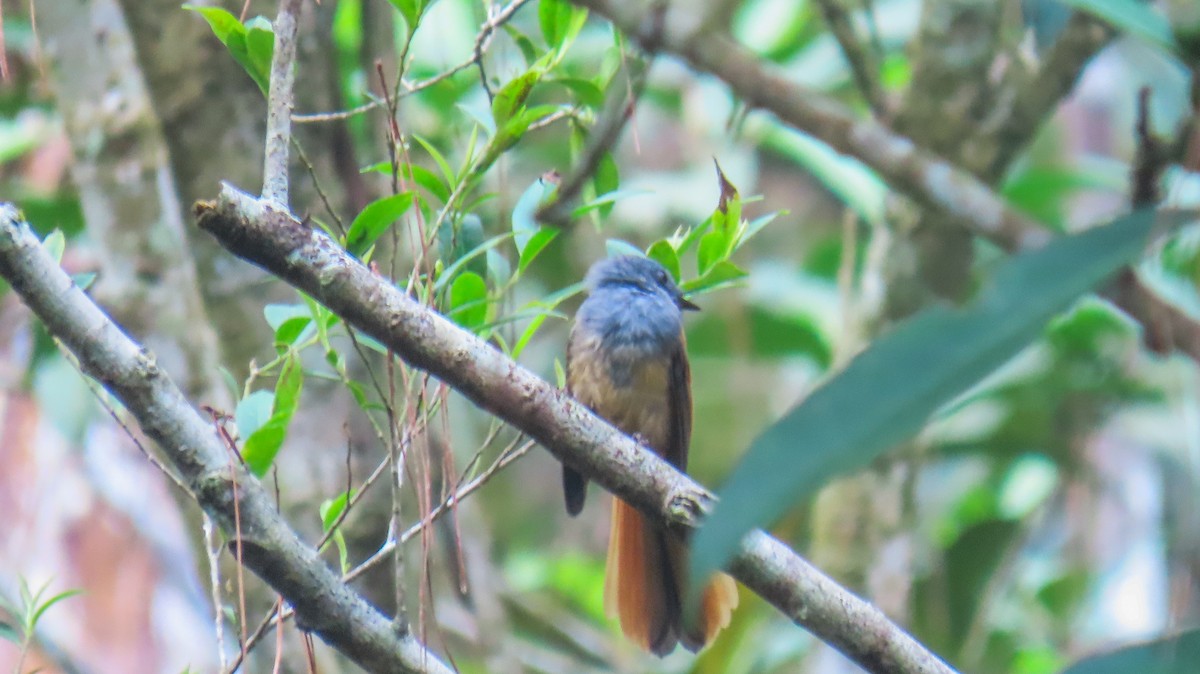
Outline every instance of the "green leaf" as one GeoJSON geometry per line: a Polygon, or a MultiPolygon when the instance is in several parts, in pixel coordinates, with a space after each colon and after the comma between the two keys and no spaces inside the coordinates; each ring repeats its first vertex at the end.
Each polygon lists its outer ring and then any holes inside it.
{"type": "MultiPolygon", "coordinates": [[[[464,267],[484,277],[488,273],[487,258],[480,254],[491,249],[485,246],[484,233],[481,219],[473,213],[467,213],[455,226],[448,222],[443,224],[438,233],[441,260],[448,269],[456,270],[464,267]],[[461,265],[457,262],[461,260],[465,262],[461,265]]],[[[441,288],[442,283],[436,287],[441,288]]]]}
{"type": "Polygon", "coordinates": [[[681,278],[681,274],[679,257],[675,250],[667,240],[660,240],[653,243],[647,251],[647,256],[652,259],[658,262],[671,273],[672,277],[678,283],[681,278]]]}
{"type": "Polygon", "coordinates": [[[512,213],[512,222],[511,226],[517,251],[522,255],[529,242],[541,227],[535,217],[538,209],[552,199],[557,187],[556,179],[549,179],[543,176],[534,181],[521,195],[514,206],[512,213]]]}
{"type": "Polygon", "coordinates": [[[1190,674],[1196,671],[1196,664],[1200,659],[1200,629],[1194,629],[1106,653],[1085,658],[1064,670],[1061,674],[1127,674],[1132,671],[1141,674],[1190,674]]]}
{"type": "Polygon", "coordinates": [[[566,27],[571,15],[572,5],[564,0],[540,0],[538,13],[539,23],[543,37],[550,48],[557,48],[565,36],[566,27]]]}
{"type": "Polygon", "coordinates": [[[692,248],[707,231],[711,230],[713,222],[713,216],[711,215],[696,226],[686,230],[676,247],[678,253],[683,254],[692,248]]]}
{"type": "MultiPolygon", "coordinates": [[[[435,174],[430,170],[422,166],[414,164],[401,164],[399,168],[399,174],[402,178],[422,187],[432,195],[436,197],[444,203],[449,199],[450,188],[435,174]]],[[[360,168],[360,173],[379,173],[390,176],[392,172],[391,162],[383,161],[360,168]]]]}
{"type": "Polygon", "coordinates": [[[578,35],[586,21],[588,10],[577,8],[571,3],[564,0],[539,0],[539,25],[548,46],[555,51],[557,61],[578,35]]]}
{"type": "Polygon", "coordinates": [[[443,182],[431,171],[425,167],[413,164],[405,164],[400,167],[400,175],[422,187],[444,203],[448,201],[451,192],[448,186],[443,182]]]}
{"type": "MultiPolygon", "coordinates": [[[[617,193],[619,188],[619,171],[616,163],[611,154],[606,152],[598,163],[592,178],[592,182],[596,195],[603,196],[617,193]]],[[[599,204],[599,215],[606,218],[612,210],[615,201],[610,200],[599,204]]]]}
{"type": "Polygon", "coordinates": [[[502,27],[518,48],[521,53],[527,68],[532,66],[539,58],[539,50],[530,38],[510,24],[506,24],[502,27]]]}
{"type": "Polygon", "coordinates": [[[184,3],[183,8],[199,13],[208,23],[215,36],[224,44],[228,45],[228,41],[232,35],[239,33],[245,34],[245,28],[235,15],[219,7],[203,7],[184,3]]]}
{"type": "Polygon", "coordinates": [[[738,240],[736,246],[739,248],[779,216],[789,214],[788,210],[782,210],[769,213],[759,217],[748,223],[738,240]]]}
{"type": "Polygon", "coordinates": [[[602,108],[604,101],[604,92],[592,81],[579,78],[557,78],[552,80],[547,80],[546,84],[561,85],[575,95],[576,99],[581,105],[595,109],[602,108]]]}
{"type": "MultiPolygon", "coordinates": [[[[256,83],[265,96],[269,90],[269,60],[265,73],[256,64],[256,57],[252,57],[248,43],[248,30],[233,14],[219,7],[201,7],[184,4],[183,8],[198,12],[207,21],[215,36],[222,42],[233,57],[256,83]]],[[[261,53],[262,36],[258,36],[256,49],[261,53]]]]}
{"type": "Polygon", "coordinates": [[[401,15],[404,20],[408,34],[409,36],[415,31],[427,3],[425,0],[388,0],[401,15]]]}
{"type": "Polygon", "coordinates": [[[451,285],[449,297],[449,309],[446,315],[452,319],[461,326],[469,330],[475,331],[483,325],[487,317],[488,302],[486,282],[481,276],[472,272],[464,272],[457,277],[451,285]]]}
{"type": "Polygon", "coordinates": [[[1177,46],[1172,35],[1170,25],[1165,16],[1155,11],[1150,4],[1137,0],[1063,0],[1064,4],[1092,14],[1109,23],[1119,30],[1140,38],[1171,52],[1176,52],[1177,46]]]}
{"type": "Polygon", "coordinates": [[[561,389],[566,387],[566,375],[565,370],[560,359],[555,358],[554,364],[556,383],[557,387],[561,389]]]}
{"type": "Polygon", "coordinates": [[[248,59],[254,70],[251,74],[256,82],[263,81],[269,83],[274,43],[273,25],[265,17],[258,16],[246,23],[246,43],[248,55],[248,59]]]}
{"type": "Polygon", "coordinates": [[[434,286],[435,292],[440,292],[450,280],[455,279],[459,271],[478,257],[486,253],[490,249],[511,237],[512,233],[506,233],[488,239],[457,259],[440,274],[434,286]]]}
{"type": "Polygon", "coordinates": [[[56,229],[43,238],[42,245],[50,256],[56,263],[61,264],[62,259],[65,249],[65,236],[61,230],[56,229]]]}
{"type": "Polygon", "coordinates": [[[505,151],[511,148],[520,140],[531,125],[546,118],[561,109],[557,106],[545,105],[527,109],[521,109],[498,130],[495,137],[488,147],[488,151],[477,170],[482,170],[488,167],[505,151]]]}
{"type": "Polygon", "coordinates": [[[310,309],[306,305],[298,304],[269,304],[264,307],[263,312],[265,320],[272,329],[277,331],[286,322],[294,318],[307,317],[311,317],[310,309]]]}
{"type": "Polygon", "coordinates": [[[6,640],[18,645],[19,647],[23,642],[23,640],[20,633],[15,625],[4,621],[0,621],[0,639],[6,640]]]}
{"type": "Polygon", "coordinates": [[[558,228],[543,226],[536,222],[535,217],[537,210],[551,199],[557,187],[557,182],[544,176],[534,182],[521,196],[514,207],[512,215],[512,227],[514,240],[519,256],[518,269],[523,272],[533,260],[558,234],[558,228]]]}
{"type": "Polygon", "coordinates": [[[77,589],[72,589],[57,594],[38,605],[31,615],[29,621],[29,627],[35,627],[45,612],[57,603],[70,597],[82,594],[83,590],[77,589]]]}
{"type": "Polygon", "coordinates": [[[726,232],[715,229],[701,236],[697,257],[697,263],[700,276],[704,275],[725,257],[728,239],[726,232]]]}
{"type": "Polygon", "coordinates": [[[298,407],[303,381],[303,372],[298,354],[293,351],[285,361],[276,384],[271,415],[267,422],[247,437],[242,449],[242,455],[248,467],[256,476],[261,477],[267,472],[279,451],[286,437],[287,429],[294,414],[298,407]]]}
{"type": "Polygon", "coordinates": [[[280,375],[276,385],[272,416],[284,415],[288,421],[298,408],[303,381],[303,372],[298,353],[293,352],[291,357],[285,361],[280,375]]]}
{"type": "Polygon", "coordinates": [[[453,185],[457,183],[456,174],[446,159],[437,149],[433,144],[419,135],[413,134],[412,136],[426,151],[438,166],[442,173],[447,185],[453,185]]]}
{"type": "Polygon", "coordinates": [[[1055,240],[1042,249],[1012,258],[998,270],[989,286],[973,303],[961,308],[938,306],[925,310],[880,339],[758,437],[719,494],[720,505],[695,538],[691,577],[705,577],[728,560],[746,531],[774,520],[793,504],[807,498],[832,478],[864,467],[888,449],[915,434],[933,413],[969,388],[1035,339],[1049,320],[1142,252],[1152,228],[1187,222],[1185,216],[1139,212],[1080,234],[1055,240]]]}
{"type": "Polygon", "coordinates": [[[349,492],[343,492],[334,498],[323,501],[319,508],[319,513],[322,523],[322,529],[323,533],[327,533],[345,510],[348,504],[354,497],[358,490],[351,489],[349,492]]]}
{"type": "Polygon", "coordinates": [[[254,475],[261,478],[269,469],[279,451],[286,436],[286,425],[273,417],[247,439],[242,450],[242,456],[247,466],[254,475]]]}
{"type": "Polygon", "coordinates": [[[748,276],[746,272],[733,263],[727,260],[722,260],[715,263],[703,276],[680,283],[680,289],[689,296],[695,296],[709,292],[732,285],[748,276]]]}
{"type": "Polygon", "coordinates": [[[289,346],[294,345],[310,337],[317,329],[310,317],[304,316],[290,319],[284,322],[275,332],[274,340],[277,345],[289,346]]]}
{"type": "Polygon", "coordinates": [[[503,129],[508,122],[521,110],[531,91],[542,75],[541,71],[536,69],[528,71],[506,83],[496,94],[492,102],[493,119],[498,130],[503,129]]]}
{"type": "Polygon", "coordinates": [[[561,303],[583,291],[584,287],[583,282],[578,282],[562,289],[540,300],[530,303],[530,305],[541,309],[542,313],[534,317],[513,347],[511,356],[514,360],[518,358],[538,330],[547,318],[562,316],[552,310],[561,303]]]}
{"type": "Polygon", "coordinates": [[[346,250],[354,255],[361,257],[387,229],[401,217],[413,205],[414,192],[405,192],[400,194],[385,197],[368,204],[355,218],[346,234],[346,250]]]}
{"type": "Polygon", "coordinates": [[[531,237],[521,252],[518,266],[518,270],[523,272],[528,266],[558,235],[560,231],[559,228],[543,226],[531,237]]]}
{"type": "Polygon", "coordinates": [[[274,391],[259,390],[253,392],[241,399],[235,409],[235,419],[240,437],[247,438],[264,425],[270,419],[271,411],[274,401],[274,391]]]}
{"type": "Polygon", "coordinates": [[[349,571],[348,556],[348,550],[343,531],[340,529],[334,532],[333,539],[338,550],[340,570],[343,575],[349,571]]]}
{"type": "Polygon", "coordinates": [[[1008,178],[1001,189],[1001,195],[1011,204],[1037,221],[1045,223],[1061,233],[1065,230],[1065,215],[1069,197],[1078,191],[1092,189],[1114,192],[1122,192],[1128,179],[1126,167],[1121,166],[1119,170],[1104,171],[1099,167],[1043,167],[1035,166],[1022,169],[1008,178]]]}

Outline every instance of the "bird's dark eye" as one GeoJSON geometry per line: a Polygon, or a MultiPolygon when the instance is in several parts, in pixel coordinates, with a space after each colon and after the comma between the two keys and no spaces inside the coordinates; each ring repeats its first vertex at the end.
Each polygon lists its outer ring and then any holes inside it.
{"type": "Polygon", "coordinates": [[[658,283],[665,286],[668,282],[669,278],[668,274],[665,270],[659,269],[661,270],[656,271],[656,279],[658,283]]]}

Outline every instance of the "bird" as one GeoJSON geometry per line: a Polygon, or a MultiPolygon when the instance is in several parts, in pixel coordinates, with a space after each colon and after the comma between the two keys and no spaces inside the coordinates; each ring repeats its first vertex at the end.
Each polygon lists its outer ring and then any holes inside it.
{"type": "MultiPolygon", "coordinates": [[[[684,297],[670,273],[655,260],[637,255],[621,255],[596,262],[586,274],[587,297],[577,311],[567,345],[567,389],[576,399],[682,471],[686,471],[692,423],[691,379],[681,312],[700,308],[684,297]]],[[[625,636],[643,649],[661,657],[673,652],[678,644],[695,653],[705,646],[727,625],[738,602],[738,590],[731,576],[715,574],[702,593],[698,616],[684,616],[687,593],[688,545],[681,537],[650,521],[625,501],[614,496],[606,565],[605,606],[608,617],[617,619],[625,636]]],[[[573,517],[583,510],[587,487],[586,477],[564,463],[563,483],[567,512],[573,517]]]]}

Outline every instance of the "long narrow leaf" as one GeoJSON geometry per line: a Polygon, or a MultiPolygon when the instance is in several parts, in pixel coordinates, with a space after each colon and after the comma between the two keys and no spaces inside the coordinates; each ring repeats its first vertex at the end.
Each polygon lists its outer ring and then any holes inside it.
{"type": "Polygon", "coordinates": [[[893,329],[757,438],[720,493],[720,506],[696,536],[691,577],[705,577],[731,557],[743,535],[752,528],[769,523],[793,505],[804,500],[832,478],[863,468],[885,451],[915,434],[933,413],[1009,359],[1040,335],[1045,323],[1141,253],[1153,227],[1186,222],[1185,214],[1159,215],[1144,210],[1075,236],[1060,238],[1040,250],[1013,258],[996,273],[990,286],[971,304],[962,308],[934,307],[893,329]]]}
{"type": "Polygon", "coordinates": [[[1200,630],[1193,629],[1176,635],[1124,648],[1111,652],[1086,658],[1067,668],[1061,674],[1125,674],[1131,672],[1142,674],[1192,674],[1200,661],[1200,630]]]}

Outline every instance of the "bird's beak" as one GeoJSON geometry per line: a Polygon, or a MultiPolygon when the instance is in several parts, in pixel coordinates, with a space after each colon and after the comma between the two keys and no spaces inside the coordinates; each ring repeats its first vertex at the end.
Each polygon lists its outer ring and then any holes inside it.
{"type": "Polygon", "coordinates": [[[680,308],[684,310],[700,311],[701,307],[690,301],[681,295],[677,299],[677,303],[680,308]]]}

